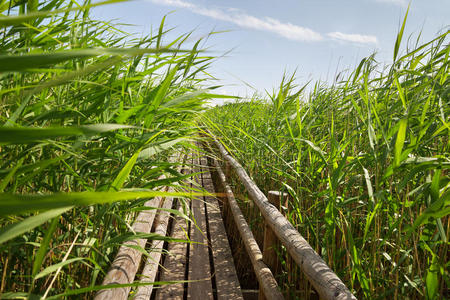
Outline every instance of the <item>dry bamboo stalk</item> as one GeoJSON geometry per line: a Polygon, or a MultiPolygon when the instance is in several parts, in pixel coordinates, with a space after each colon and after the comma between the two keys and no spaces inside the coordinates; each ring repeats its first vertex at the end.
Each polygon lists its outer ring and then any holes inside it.
{"type": "MultiPolygon", "coordinates": [[[[163,247],[164,241],[162,240],[155,240],[152,242],[151,251],[152,251],[146,261],[142,274],[141,283],[151,283],[155,281],[156,276],[158,269],[163,247]]],[[[155,233],[165,237],[167,229],[170,217],[170,211],[161,211],[158,215],[156,222],[155,233]]],[[[134,297],[135,300],[139,300],[150,299],[153,289],[153,284],[139,286],[134,297]]],[[[172,207],[173,199],[172,197],[166,197],[162,206],[163,209],[169,209],[172,207]]],[[[173,189],[169,189],[169,193],[173,191],[173,189]]]]}
{"type": "MultiPolygon", "coordinates": [[[[148,239],[138,239],[125,242],[120,248],[102,284],[102,285],[117,284],[125,284],[132,283],[140,264],[142,253],[138,250],[128,246],[137,246],[143,249],[148,239]]],[[[139,232],[150,233],[151,228],[156,214],[156,210],[141,211],[132,227],[134,232],[139,232]]],[[[116,288],[100,290],[96,295],[95,300],[120,299],[128,299],[128,294],[132,287],[119,287],[121,288],[116,288]]],[[[160,207],[161,197],[156,197],[145,203],[145,207],[160,207]]]]}

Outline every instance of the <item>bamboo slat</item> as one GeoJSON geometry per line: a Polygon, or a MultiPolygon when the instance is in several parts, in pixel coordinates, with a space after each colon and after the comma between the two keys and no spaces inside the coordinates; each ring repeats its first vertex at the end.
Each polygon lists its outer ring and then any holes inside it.
{"type": "MultiPolygon", "coordinates": [[[[155,281],[160,264],[164,242],[163,240],[153,240],[151,246],[151,250],[150,254],[147,258],[142,272],[141,277],[140,283],[151,283],[155,281]]],[[[166,236],[170,218],[170,212],[166,210],[172,208],[174,201],[174,197],[166,197],[161,207],[164,209],[160,211],[155,222],[155,226],[154,233],[155,233],[161,236],[166,236]]],[[[150,299],[153,289],[152,283],[147,285],[139,286],[134,297],[134,300],[141,300],[150,299]]],[[[167,190],[170,192],[174,192],[174,188],[171,187],[167,190]]],[[[178,171],[181,171],[181,165],[178,169],[178,171]]]]}
{"type": "MultiPolygon", "coordinates": [[[[169,243],[168,248],[168,253],[165,259],[163,268],[161,268],[161,276],[159,281],[173,282],[174,281],[185,281],[185,273],[187,262],[187,243],[169,243]]],[[[163,285],[160,288],[156,289],[156,300],[165,300],[167,299],[180,300],[184,299],[184,282],[179,283],[163,285]]],[[[171,236],[175,239],[185,239],[187,238],[186,234],[188,227],[185,219],[181,216],[176,216],[173,223],[171,236]]],[[[178,203],[178,209],[180,213],[183,213],[183,207],[178,203]]]]}
{"type": "MultiPolygon", "coordinates": [[[[192,197],[191,202],[191,210],[195,223],[191,221],[190,232],[190,238],[193,243],[190,244],[188,279],[187,299],[191,299],[193,300],[200,299],[204,300],[209,299],[213,300],[213,294],[211,280],[211,274],[209,256],[208,242],[206,234],[207,230],[205,204],[203,198],[192,197]]],[[[195,164],[194,173],[200,172],[198,156],[194,160],[194,166],[195,164]]],[[[202,184],[200,175],[198,174],[194,176],[194,180],[200,187],[202,184]]]]}
{"type": "MultiPolygon", "coordinates": [[[[231,299],[238,300],[242,300],[243,298],[231,251],[217,198],[210,196],[205,196],[204,198],[207,205],[207,212],[212,252],[215,274],[215,280],[218,300],[226,300],[231,299]]],[[[210,172],[209,172],[206,159],[202,158],[202,170],[203,168],[202,178],[203,186],[207,192],[214,194],[215,192],[210,172]]]]}
{"type": "MultiPolygon", "coordinates": [[[[145,246],[147,239],[138,239],[125,242],[120,248],[106,276],[103,281],[102,285],[119,284],[125,284],[132,283],[140,264],[142,253],[133,247],[137,246],[143,249],[145,246]]],[[[149,233],[151,229],[157,210],[141,211],[132,227],[134,232],[140,232],[149,233]]],[[[114,288],[101,290],[95,295],[95,300],[120,299],[128,299],[128,295],[132,287],[121,287],[119,288],[114,288]]],[[[145,203],[145,207],[160,207],[161,197],[156,197],[145,203]]]]}
{"type": "MultiPolygon", "coordinates": [[[[142,272],[140,283],[150,283],[154,282],[156,277],[162,252],[164,241],[162,240],[153,240],[152,243],[150,255],[147,257],[146,262],[144,268],[142,272]]],[[[170,212],[164,210],[159,213],[155,222],[155,233],[161,236],[166,236],[170,216],[170,212]]],[[[135,300],[141,300],[150,299],[153,289],[153,284],[139,286],[134,297],[135,300]]],[[[172,207],[173,199],[172,197],[166,197],[162,206],[163,209],[169,209],[172,207]]],[[[174,190],[169,189],[169,193],[174,190]]]]}

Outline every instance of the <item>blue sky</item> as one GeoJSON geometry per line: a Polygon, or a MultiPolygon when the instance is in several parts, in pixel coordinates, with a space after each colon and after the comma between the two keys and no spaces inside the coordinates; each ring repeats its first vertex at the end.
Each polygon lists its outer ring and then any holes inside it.
{"type": "MultiPolygon", "coordinates": [[[[125,29],[129,32],[146,33],[158,27],[163,16],[168,14],[166,22],[167,26],[175,28],[168,37],[168,41],[172,38],[195,29],[192,42],[212,31],[228,30],[228,32],[215,35],[208,40],[206,46],[219,56],[232,48],[232,52],[215,62],[209,71],[225,85],[220,92],[242,96],[252,95],[255,90],[262,94],[266,90],[270,91],[278,85],[285,70],[289,72],[297,70],[297,83],[301,85],[312,79],[332,82],[337,70],[353,69],[361,59],[375,52],[377,60],[382,64],[391,63],[396,35],[406,12],[409,0],[288,0],[283,1],[265,0],[256,1],[178,0],[141,0],[105,6],[94,9],[94,16],[107,20],[114,19],[120,22],[137,25],[125,29]]],[[[429,41],[440,31],[449,29],[450,21],[450,0],[412,0],[404,37],[412,35],[415,40],[420,32],[422,42],[429,41]]]]}

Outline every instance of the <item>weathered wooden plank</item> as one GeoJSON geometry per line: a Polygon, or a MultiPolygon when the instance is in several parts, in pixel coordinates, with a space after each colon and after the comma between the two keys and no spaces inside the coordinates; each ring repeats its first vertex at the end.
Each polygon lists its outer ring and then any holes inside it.
{"type": "MultiPolygon", "coordinates": [[[[138,246],[144,249],[147,239],[139,239],[125,242],[120,248],[106,276],[103,281],[102,285],[117,284],[123,284],[132,283],[140,264],[142,253],[136,249],[129,247],[130,246],[138,246]]],[[[138,216],[132,227],[134,232],[140,232],[149,233],[151,229],[155,216],[157,210],[149,210],[145,211],[141,211],[138,216]]],[[[123,287],[117,288],[100,290],[95,296],[95,300],[120,299],[128,299],[128,294],[132,287],[123,287]]],[[[161,197],[156,197],[144,203],[146,207],[160,207],[161,197]]]]}
{"type": "MultiPolygon", "coordinates": [[[[185,281],[185,273],[187,262],[187,243],[177,243],[173,242],[168,244],[168,253],[165,259],[163,268],[161,268],[161,275],[159,281],[185,281]]],[[[162,286],[156,290],[156,298],[154,299],[161,300],[171,299],[178,300],[182,300],[184,292],[184,283],[177,283],[162,286]]],[[[175,239],[187,239],[186,233],[188,232],[188,225],[185,219],[177,215],[173,221],[171,236],[175,239]]],[[[178,202],[178,211],[183,212],[182,206],[178,202]]]]}
{"type": "Polygon", "coordinates": [[[266,298],[270,300],[284,299],[278,288],[278,285],[270,270],[264,262],[262,254],[249,226],[246,221],[236,201],[231,188],[226,181],[226,178],[218,163],[215,160],[215,165],[217,170],[218,176],[223,186],[228,202],[229,206],[242,239],[248,254],[251,260],[256,275],[261,288],[263,291],[266,298]]]}
{"type": "MultiPolygon", "coordinates": [[[[215,278],[217,294],[217,299],[222,300],[234,299],[236,300],[243,299],[238,278],[236,272],[232,254],[223,222],[218,201],[217,198],[210,196],[206,196],[205,200],[207,204],[207,212],[209,228],[215,273],[215,278]]],[[[201,161],[203,173],[202,174],[202,178],[203,186],[207,192],[212,194],[215,192],[211,176],[207,166],[207,162],[204,157],[201,161]]]]}
{"type": "MultiPolygon", "coordinates": [[[[155,281],[160,264],[164,242],[163,240],[153,240],[151,245],[150,254],[147,258],[142,272],[141,277],[140,283],[150,283],[155,281]]],[[[154,232],[155,233],[161,236],[166,236],[171,214],[170,212],[165,210],[161,210],[158,214],[155,221],[154,232]]],[[[139,300],[150,299],[153,289],[153,284],[143,286],[139,286],[134,297],[135,300],[139,300]]],[[[161,206],[162,209],[169,209],[173,207],[174,197],[167,197],[163,200],[163,204],[161,206]]],[[[174,188],[169,186],[168,192],[174,192],[174,188]]],[[[178,171],[181,171],[182,164],[178,167],[178,171]]],[[[185,173],[190,172],[185,170],[185,173]]]]}
{"type": "Polygon", "coordinates": [[[305,275],[316,290],[323,299],[338,299],[340,300],[357,299],[348,289],[340,279],[327,265],[324,261],[314,250],[303,237],[285,217],[280,212],[276,207],[269,203],[266,197],[248,175],[241,165],[230,155],[227,152],[220,142],[213,138],[213,139],[224,159],[229,162],[244,185],[247,191],[259,209],[266,222],[267,222],[305,275]]]}
{"type": "MultiPolygon", "coordinates": [[[[190,231],[190,239],[194,243],[190,244],[189,258],[188,285],[187,298],[195,300],[200,299],[204,300],[213,298],[210,265],[208,244],[207,235],[207,229],[205,211],[205,205],[203,197],[198,198],[194,197],[191,200],[191,211],[195,224],[191,222],[190,231]]],[[[194,164],[197,165],[194,169],[194,173],[200,171],[198,158],[194,158],[194,164]]],[[[199,186],[201,186],[201,179],[198,174],[194,176],[194,182],[199,186]]]]}
{"type": "MultiPolygon", "coordinates": [[[[162,252],[164,241],[162,240],[153,240],[152,245],[150,250],[150,255],[147,257],[145,265],[141,275],[140,283],[149,283],[154,282],[156,277],[162,252]]],[[[166,211],[160,211],[155,222],[155,228],[154,233],[158,234],[165,237],[167,233],[167,229],[170,217],[170,212],[166,211]]],[[[135,300],[143,300],[150,299],[153,289],[153,284],[143,286],[139,286],[134,297],[135,300]]],[[[164,209],[169,209],[172,207],[173,199],[172,197],[166,197],[161,207],[164,209]]],[[[168,190],[172,192],[173,188],[168,190]]]]}
{"type": "MultiPolygon", "coordinates": [[[[133,282],[137,271],[140,265],[142,254],[136,247],[144,249],[147,239],[137,239],[135,240],[127,241],[121,246],[108,272],[103,281],[102,285],[119,284],[128,284],[133,282]]],[[[137,232],[150,233],[156,213],[156,210],[143,210],[138,215],[132,226],[133,232],[137,232]]],[[[95,297],[96,300],[116,299],[128,299],[128,295],[132,287],[122,287],[120,288],[116,288],[100,290],[95,297]]],[[[149,208],[160,207],[162,197],[156,197],[144,203],[144,206],[149,208]]],[[[180,160],[181,156],[177,153],[169,158],[169,162],[175,162],[180,160]]],[[[159,179],[166,178],[163,174],[159,179]]]]}
{"type": "MultiPolygon", "coordinates": [[[[165,257],[164,265],[160,270],[160,276],[159,281],[163,281],[167,282],[172,281],[185,281],[186,279],[187,258],[188,252],[188,243],[177,243],[173,242],[168,244],[168,252],[165,257]]],[[[157,289],[155,293],[155,299],[159,300],[172,299],[184,299],[184,283],[172,284],[164,285],[157,289]]],[[[188,239],[188,231],[189,225],[183,217],[179,216],[175,216],[170,231],[170,236],[175,239],[188,239]]],[[[185,213],[180,201],[177,199],[176,208],[180,213],[185,213]]],[[[190,165],[192,164],[192,154],[187,154],[186,163],[190,165]]],[[[184,171],[185,174],[192,173],[191,167],[187,167],[184,171]]]]}

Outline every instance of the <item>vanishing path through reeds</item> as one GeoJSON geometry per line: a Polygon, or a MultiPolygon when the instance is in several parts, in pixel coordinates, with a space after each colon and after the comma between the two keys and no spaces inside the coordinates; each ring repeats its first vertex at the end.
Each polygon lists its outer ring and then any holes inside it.
{"type": "MultiPolygon", "coordinates": [[[[149,206],[161,210],[141,211],[131,230],[147,234],[157,233],[162,239],[152,241],[146,245],[146,239],[126,241],[120,249],[103,282],[103,289],[97,293],[96,299],[127,299],[130,295],[137,299],[184,299],[246,299],[259,293],[260,299],[281,299],[289,295],[281,291],[274,276],[280,271],[271,266],[269,260],[279,260],[275,251],[270,258],[267,250],[276,247],[276,242],[265,241],[261,251],[234,197],[225,175],[216,159],[205,141],[203,149],[199,143],[197,150],[184,155],[173,155],[187,176],[182,186],[174,189],[190,191],[191,196],[182,203],[175,197],[157,197],[150,201],[149,206]],[[260,287],[258,292],[257,285],[252,291],[241,289],[238,278],[243,276],[236,272],[233,254],[237,249],[231,249],[223,218],[229,218],[238,229],[239,235],[234,237],[244,244],[260,287]],[[148,258],[144,259],[139,248],[146,248],[151,254],[148,258]],[[130,285],[138,281],[139,285],[133,291],[130,285]],[[111,286],[122,285],[124,286],[107,289],[111,286]]],[[[278,210],[268,202],[267,198],[259,195],[252,197],[261,209],[263,216],[281,240],[281,244],[287,247],[314,287],[316,292],[324,299],[356,299],[340,280],[278,210]],[[271,214],[264,212],[271,205],[271,214]],[[290,224],[290,230],[285,229],[290,224]]],[[[244,174],[241,180],[261,193],[239,164],[231,160],[223,147],[215,140],[224,161],[238,172],[244,174]]],[[[296,291],[309,297],[306,291],[296,291]]]]}

